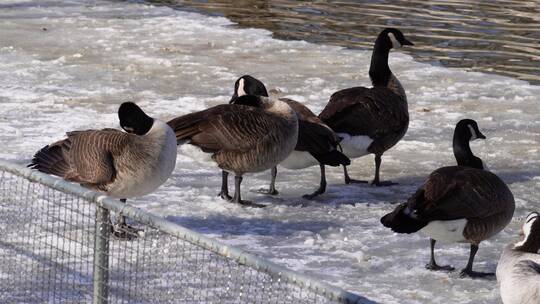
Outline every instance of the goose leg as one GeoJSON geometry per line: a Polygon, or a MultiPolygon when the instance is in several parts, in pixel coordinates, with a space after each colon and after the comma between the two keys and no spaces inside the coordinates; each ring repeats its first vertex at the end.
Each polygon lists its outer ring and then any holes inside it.
{"type": "Polygon", "coordinates": [[[277,174],[277,167],[273,167],[271,170],[271,180],[270,184],[269,189],[260,188],[257,192],[260,193],[271,195],[275,195],[279,194],[275,187],[275,182],[277,174]]]}
{"type": "MultiPolygon", "coordinates": [[[[130,240],[136,238],[138,235],[142,230],[134,227],[127,224],[125,216],[120,215],[116,225],[111,226],[111,231],[113,235],[114,236],[121,239],[126,239],[130,240]]],[[[126,199],[120,199],[121,203],[126,203],[126,199]]]]}
{"type": "Polygon", "coordinates": [[[496,274],[494,273],[490,273],[476,272],[472,270],[473,262],[476,254],[478,250],[478,245],[471,244],[470,251],[470,256],[466,267],[461,271],[460,276],[461,277],[481,278],[482,277],[493,276],[496,274]]]}
{"type": "Polygon", "coordinates": [[[372,180],[371,185],[378,186],[388,186],[395,185],[398,183],[394,183],[390,181],[387,181],[381,182],[379,178],[380,167],[382,160],[382,154],[376,154],[375,157],[375,167],[376,165],[375,172],[375,177],[373,181],[372,180]]]}
{"type": "Polygon", "coordinates": [[[344,173],[345,184],[358,183],[368,183],[367,181],[351,179],[349,176],[347,169],[347,166],[343,165],[344,173]]]}
{"type": "Polygon", "coordinates": [[[318,189],[314,192],[310,194],[303,195],[303,198],[306,199],[310,200],[319,195],[324,193],[326,189],[326,184],[327,186],[325,175],[325,165],[321,163],[320,166],[321,176],[320,181],[320,185],[318,189]]]}
{"type": "Polygon", "coordinates": [[[434,255],[434,249],[436,241],[437,240],[431,239],[430,240],[431,254],[431,258],[429,263],[425,265],[426,269],[427,269],[435,271],[441,271],[439,270],[446,271],[453,271],[455,268],[449,265],[441,266],[437,265],[434,255]]]}
{"type": "Polygon", "coordinates": [[[236,175],[235,178],[235,193],[232,202],[245,206],[246,206],[261,208],[266,206],[259,204],[244,200],[241,199],[240,188],[241,183],[243,178],[241,177],[243,176],[236,175]]]}
{"type": "Polygon", "coordinates": [[[229,195],[228,190],[228,172],[224,170],[222,170],[222,181],[221,190],[219,194],[218,194],[222,199],[230,201],[233,198],[229,195]]]}

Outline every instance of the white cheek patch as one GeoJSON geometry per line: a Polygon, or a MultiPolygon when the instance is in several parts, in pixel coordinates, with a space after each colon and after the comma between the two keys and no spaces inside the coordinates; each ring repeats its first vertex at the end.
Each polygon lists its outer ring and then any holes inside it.
{"type": "Polygon", "coordinates": [[[533,223],[538,219],[534,219],[539,217],[538,213],[532,213],[530,214],[529,214],[525,222],[522,227],[522,230],[524,234],[524,236],[523,240],[515,244],[516,247],[522,246],[527,240],[530,234],[532,227],[533,223]]]}
{"type": "Polygon", "coordinates": [[[390,38],[392,45],[393,48],[397,49],[402,47],[401,43],[398,41],[393,33],[388,33],[388,37],[390,38]]]}
{"type": "Polygon", "coordinates": [[[237,90],[237,96],[242,96],[247,95],[244,89],[244,80],[242,77],[239,81],[239,82],[237,90]]]}
{"type": "Polygon", "coordinates": [[[473,127],[469,124],[468,127],[471,133],[471,138],[470,140],[472,141],[478,139],[478,136],[476,132],[473,127]]]}

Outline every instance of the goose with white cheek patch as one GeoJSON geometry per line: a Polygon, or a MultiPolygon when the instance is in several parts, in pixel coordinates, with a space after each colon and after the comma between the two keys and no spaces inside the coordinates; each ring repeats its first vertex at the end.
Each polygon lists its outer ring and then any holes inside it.
{"type": "MultiPolygon", "coordinates": [[[[321,174],[319,188],[313,193],[302,196],[307,199],[311,199],[325,192],[326,188],[325,165],[335,166],[344,165],[349,165],[350,161],[344,154],[336,149],[339,143],[339,137],[311,111],[304,105],[296,101],[285,98],[280,98],[280,100],[288,104],[295,112],[298,117],[299,128],[298,133],[298,139],[294,151],[283,161],[279,165],[289,169],[302,169],[319,164],[321,174]]],[[[249,75],[244,75],[237,80],[235,84],[235,91],[231,99],[230,103],[235,105],[237,97],[245,95],[251,95],[268,96],[268,93],[263,83],[257,79],[249,75]]],[[[269,189],[265,192],[272,195],[279,194],[275,187],[275,182],[277,174],[277,168],[273,166],[271,173],[271,181],[269,189]]],[[[229,195],[222,192],[227,190],[227,173],[223,170],[223,185],[221,195],[229,195]]]]}
{"type": "Polygon", "coordinates": [[[497,277],[500,287],[500,293],[504,304],[536,304],[540,302],[540,254],[537,253],[540,249],[540,214],[537,212],[532,212],[527,217],[522,227],[522,234],[523,239],[514,244],[508,244],[504,249],[499,261],[497,268],[497,277]]]}
{"type": "MultiPolygon", "coordinates": [[[[126,132],[115,129],[89,130],[67,132],[67,138],[46,146],[35,154],[29,167],[45,173],[55,175],[72,182],[76,182],[87,188],[102,192],[125,203],[127,198],[139,197],[154,191],[169,178],[176,164],[176,138],[172,129],[166,124],[147,115],[134,103],[126,102],[119,107],[118,114],[121,126],[126,132]]],[[[130,238],[135,237],[138,230],[126,224],[125,219],[122,215],[114,229],[114,235],[121,238],[130,238]]]]}
{"type": "MultiPolygon", "coordinates": [[[[406,133],[409,122],[408,106],[405,91],[400,83],[388,66],[388,58],[390,49],[414,44],[405,38],[401,31],[393,28],[386,28],[377,37],[372,55],[369,73],[372,82],[373,88],[357,87],[345,89],[337,92],[332,95],[327,105],[320,114],[319,118],[336,132],[339,137],[343,138],[341,144],[344,154],[353,159],[369,154],[375,154],[375,176],[371,184],[378,186],[386,186],[395,184],[389,181],[380,182],[379,174],[383,153],[395,145],[406,133]]],[[[347,167],[344,165],[344,176],[346,184],[353,183],[366,182],[351,179],[348,174],[347,167]]]]}
{"type": "Polygon", "coordinates": [[[481,160],[473,155],[469,147],[469,141],[478,138],[485,138],[478,129],[476,122],[469,120],[462,120],[457,124],[454,134],[454,150],[459,166],[442,167],[431,173],[426,181],[406,203],[402,203],[392,212],[381,218],[381,223],[395,232],[408,234],[420,231],[430,236],[431,254],[431,260],[425,267],[431,270],[443,270],[450,271],[455,269],[449,266],[440,266],[435,262],[434,249],[435,241],[470,243],[470,254],[468,264],[461,272],[461,276],[480,277],[494,274],[476,272],[472,270],[473,262],[480,243],[500,232],[510,221],[514,213],[515,205],[513,195],[505,183],[496,175],[483,169],[481,160]]]}
{"type": "Polygon", "coordinates": [[[175,132],[178,142],[182,143],[186,141],[190,144],[198,147],[204,152],[212,154],[212,158],[222,170],[235,173],[235,193],[233,199],[228,194],[227,184],[222,185],[223,198],[239,204],[255,207],[263,207],[265,206],[241,199],[240,185],[244,174],[250,172],[260,172],[274,167],[288,156],[293,150],[296,144],[298,135],[298,119],[292,108],[280,100],[261,96],[245,95],[237,98],[235,104],[220,105],[201,111],[178,117],[168,122],[175,132]]]}

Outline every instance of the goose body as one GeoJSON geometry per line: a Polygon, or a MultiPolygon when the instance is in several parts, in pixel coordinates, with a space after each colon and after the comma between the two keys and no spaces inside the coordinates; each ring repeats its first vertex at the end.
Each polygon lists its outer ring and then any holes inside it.
{"type": "MultiPolygon", "coordinates": [[[[402,233],[413,233],[421,231],[429,236],[431,240],[431,260],[427,267],[433,270],[452,270],[450,266],[438,266],[435,261],[434,254],[434,246],[436,241],[452,242],[465,242],[471,244],[471,252],[467,266],[461,275],[480,276],[486,275],[472,271],[472,264],[480,243],[500,232],[510,221],[514,213],[515,205],[513,195],[505,183],[496,175],[479,167],[455,166],[449,166],[440,168],[431,173],[425,182],[407,202],[401,204],[392,212],[381,218],[381,223],[395,232],[402,233]]],[[[454,138],[454,149],[458,148],[464,151],[469,151],[468,155],[463,155],[464,159],[458,160],[458,162],[477,158],[470,152],[469,141],[478,138],[486,138],[479,132],[476,122],[468,119],[459,122],[456,126],[454,138]],[[477,137],[472,136],[469,126],[477,133],[477,137]]]]}
{"type": "Polygon", "coordinates": [[[228,105],[220,105],[201,111],[178,117],[168,122],[174,131],[178,141],[188,141],[188,143],[198,147],[204,152],[212,154],[212,159],[217,163],[218,167],[226,171],[235,173],[237,186],[234,200],[238,203],[245,204],[252,204],[240,199],[239,187],[243,173],[262,171],[273,167],[287,157],[295,147],[298,135],[298,120],[294,111],[285,103],[279,100],[265,97],[247,95],[239,98],[238,104],[228,105]]]}
{"type": "Polygon", "coordinates": [[[532,212],[527,218],[523,226],[524,238],[522,241],[515,244],[508,244],[504,249],[499,260],[496,273],[500,288],[500,293],[504,304],[535,304],[539,302],[540,296],[540,254],[537,253],[540,248],[540,215],[536,212],[532,212]]]}
{"type": "MultiPolygon", "coordinates": [[[[280,162],[280,166],[294,170],[307,168],[318,164],[321,169],[321,180],[319,188],[315,192],[303,197],[310,199],[324,192],[326,187],[325,171],[324,166],[329,165],[333,166],[346,165],[350,164],[350,160],[342,153],[337,150],[340,139],[329,126],[328,126],[309,109],[301,103],[287,98],[279,98],[279,100],[287,104],[296,114],[298,118],[298,138],[294,149],[287,158],[280,162]]],[[[249,75],[244,75],[237,80],[235,84],[235,92],[230,102],[235,104],[237,98],[246,94],[268,96],[266,88],[262,82],[255,78],[249,75]]],[[[275,187],[275,181],[277,173],[277,169],[272,167],[272,179],[268,193],[273,194],[277,194],[275,187]]]]}
{"type": "MultiPolygon", "coordinates": [[[[388,67],[388,57],[390,49],[413,44],[405,38],[398,29],[387,28],[379,34],[374,47],[369,74],[373,84],[373,88],[357,87],[345,89],[332,94],[328,103],[319,116],[324,122],[342,138],[341,145],[345,154],[350,158],[355,158],[370,154],[375,154],[376,170],[373,185],[385,185],[378,180],[382,154],[395,145],[405,134],[408,128],[409,119],[407,99],[405,91],[399,81],[388,67]]],[[[345,183],[358,182],[350,178],[344,165],[345,183]]]]}
{"type": "Polygon", "coordinates": [[[70,181],[79,183],[83,186],[123,200],[148,194],[155,190],[167,180],[174,169],[176,162],[176,138],[172,129],[163,122],[148,117],[139,107],[132,103],[123,103],[119,110],[120,123],[126,132],[114,129],[75,131],[67,133],[67,138],[46,146],[35,154],[29,167],[45,173],[56,175],[70,181]]]}

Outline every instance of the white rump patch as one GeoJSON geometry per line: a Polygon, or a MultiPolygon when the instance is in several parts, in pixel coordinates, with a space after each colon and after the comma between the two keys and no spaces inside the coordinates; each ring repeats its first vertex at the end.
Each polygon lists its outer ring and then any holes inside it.
{"type": "Polygon", "coordinates": [[[361,135],[357,136],[352,136],[346,133],[336,133],[339,137],[343,138],[340,144],[343,150],[343,153],[350,158],[357,158],[365,155],[370,154],[367,150],[373,141],[370,137],[361,135]]]}
{"type": "Polygon", "coordinates": [[[398,49],[402,47],[402,44],[398,41],[393,33],[388,33],[388,37],[390,38],[392,45],[392,46],[394,49],[398,49]]]}
{"type": "Polygon", "coordinates": [[[237,96],[242,96],[247,95],[244,89],[244,78],[241,78],[239,81],[237,91],[237,96]]]}
{"type": "Polygon", "coordinates": [[[470,125],[471,124],[467,125],[472,135],[471,134],[471,138],[470,140],[472,141],[478,139],[478,135],[472,126],[470,125]]]}
{"type": "Polygon", "coordinates": [[[445,242],[462,242],[466,241],[463,232],[465,227],[467,223],[467,219],[458,219],[460,220],[440,221],[433,221],[419,231],[424,233],[434,240],[445,242]]]}
{"type": "Polygon", "coordinates": [[[310,153],[303,151],[292,151],[289,155],[284,161],[279,164],[281,166],[288,169],[301,169],[313,166],[318,164],[318,162],[310,153]]]}

